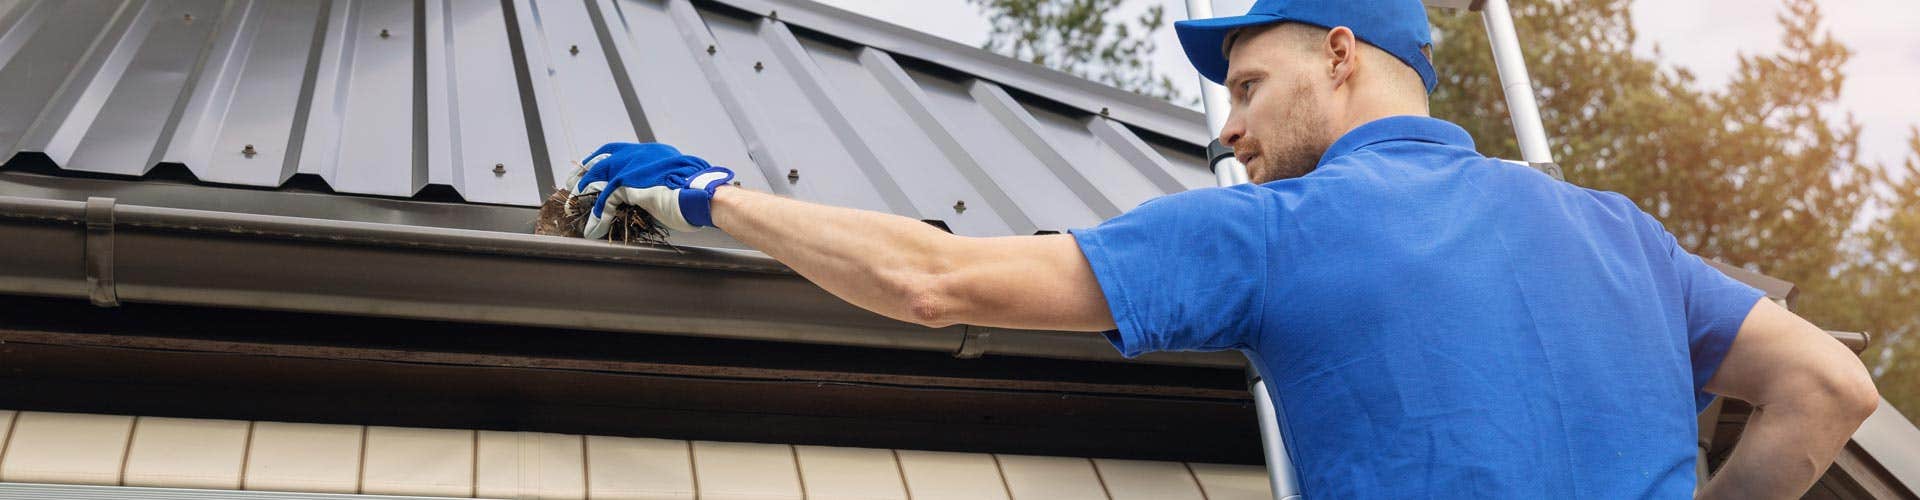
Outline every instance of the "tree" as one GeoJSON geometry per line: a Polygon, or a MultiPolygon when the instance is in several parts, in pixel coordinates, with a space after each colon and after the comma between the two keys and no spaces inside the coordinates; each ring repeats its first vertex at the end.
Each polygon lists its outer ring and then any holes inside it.
{"type": "Polygon", "coordinates": [[[1883,395],[1910,419],[1920,419],[1920,128],[1910,130],[1908,158],[1897,168],[1886,168],[1878,179],[1880,185],[1890,188],[1881,191],[1883,201],[1880,208],[1887,214],[1867,230],[1865,259],[1852,271],[1863,295],[1873,297],[1872,306],[1860,309],[1862,328],[1878,335],[1877,347],[1864,356],[1883,395]]]}
{"type": "Polygon", "coordinates": [[[1154,67],[1151,56],[1158,48],[1152,34],[1166,25],[1165,8],[1156,2],[1135,19],[1114,21],[1110,18],[1125,0],[968,0],[991,20],[991,32],[981,48],[1133,92],[1178,103],[1187,101],[1171,79],[1154,67]]]}
{"type": "MultiPolygon", "coordinates": [[[[1791,280],[1812,292],[1848,260],[1840,246],[1867,196],[1873,169],[1857,157],[1858,125],[1827,116],[1822,108],[1837,100],[1848,50],[1818,27],[1822,17],[1812,0],[1790,0],[1779,19],[1785,29],[1783,53],[1740,56],[1740,70],[1723,90],[1700,90],[1686,71],[1663,71],[1656,61],[1632,53],[1633,33],[1626,0],[1578,0],[1562,2],[1530,2],[1514,7],[1522,38],[1557,42],[1528,44],[1528,63],[1541,95],[1542,117],[1569,180],[1587,187],[1624,193],[1657,217],[1691,250],[1791,280]]],[[[1489,155],[1518,156],[1478,17],[1443,15],[1435,23],[1443,34],[1434,58],[1446,69],[1440,91],[1434,97],[1435,114],[1465,125],[1489,155]]],[[[1817,294],[1808,293],[1809,307],[1817,294]]]]}

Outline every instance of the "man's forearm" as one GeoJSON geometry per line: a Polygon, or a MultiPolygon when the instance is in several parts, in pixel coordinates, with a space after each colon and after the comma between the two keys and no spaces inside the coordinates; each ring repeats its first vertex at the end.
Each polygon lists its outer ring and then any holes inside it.
{"type": "Polygon", "coordinates": [[[927,318],[914,301],[920,298],[928,280],[945,265],[941,250],[951,247],[955,237],[917,220],[889,214],[809,203],[735,187],[722,187],[716,192],[711,205],[714,224],[732,237],[776,259],[829,292],[857,306],[903,321],[920,322],[927,318]]]}
{"type": "Polygon", "coordinates": [[[1827,410],[1823,404],[1816,401],[1798,405],[1778,405],[1756,408],[1749,418],[1733,454],[1701,491],[1701,498],[1755,499],[1768,498],[1799,498],[1824,472],[1859,425],[1861,420],[1827,410]]]}

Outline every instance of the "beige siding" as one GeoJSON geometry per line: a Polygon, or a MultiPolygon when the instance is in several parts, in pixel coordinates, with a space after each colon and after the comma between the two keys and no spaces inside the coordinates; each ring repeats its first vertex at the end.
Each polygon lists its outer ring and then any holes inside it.
{"type": "Polygon", "coordinates": [[[536,433],[122,416],[0,410],[0,481],[12,482],[496,498],[641,500],[938,500],[942,499],[1073,500],[1229,500],[1269,498],[1263,468],[1251,466],[746,443],[536,433]]]}
{"type": "Polygon", "coordinates": [[[1186,465],[1178,462],[1167,462],[1101,459],[1095,459],[1094,463],[1113,500],[1206,500],[1186,465]]]}
{"type": "Polygon", "coordinates": [[[908,500],[900,469],[892,450],[877,449],[812,446],[795,446],[795,452],[808,500],[908,500]]]}
{"type": "Polygon", "coordinates": [[[243,489],[254,490],[336,493],[358,493],[364,428],[360,426],[298,423],[258,422],[254,425],[243,482],[243,489]]]}
{"type": "Polygon", "coordinates": [[[696,441],[691,448],[699,497],[703,500],[800,500],[804,498],[792,447],[784,444],[735,443],[696,441]]]}
{"type": "Polygon", "coordinates": [[[479,431],[476,471],[476,495],[480,497],[503,498],[581,499],[586,495],[586,472],[583,436],[544,433],[479,431]]]}
{"type": "Polygon", "coordinates": [[[465,497],[473,495],[475,490],[474,475],[476,432],[469,430],[429,429],[384,427],[368,427],[361,476],[361,492],[368,494],[465,497]]]}
{"type": "Polygon", "coordinates": [[[141,417],[136,422],[124,467],[123,484],[129,486],[167,487],[234,490],[241,487],[244,463],[252,424],[248,421],[141,417]]]}
{"type": "Polygon", "coordinates": [[[7,444],[4,464],[0,464],[0,481],[11,482],[119,485],[121,468],[135,417],[106,415],[35,412],[22,412],[14,421],[11,438],[7,444]]]}
{"type": "Polygon", "coordinates": [[[1270,483],[1265,469],[1261,467],[1238,465],[1204,464],[1189,464],[1190,470],[1200,485],[1208,500],[1266,500],[1272,498],[1270,483]]]}
{"type": "Polygon", "coordinates": [[[910,495],[916,500],[987,500],[1008,498],[1006,486],[1000,474],[998,464],[992,455],[984,454],[901,450],[897,454],[910,495]]]}
{"type": "Polygon", "coordinates": [[[0,459],[4,459],[4,454],[9,441],[14,420],[17,416],[17,413],[11,410],[0,410],[0,459]]]}
{"type": "Polygon", "coordinates": [[[1059,500],[1107,500],[1108,496],[1090,460],[1083,458],[1009,455],[997,455],[1007,488],[1014,500],[1054,499],[1059,500]]]}
{"type": "Polygon", "coordinates": [[[690,445],[686,441],[658,439],[599,436],[587,436],[585,441],[588,472],[588,497],[598,500],[692,500],[696,498],[693,475],[690,445]]]}

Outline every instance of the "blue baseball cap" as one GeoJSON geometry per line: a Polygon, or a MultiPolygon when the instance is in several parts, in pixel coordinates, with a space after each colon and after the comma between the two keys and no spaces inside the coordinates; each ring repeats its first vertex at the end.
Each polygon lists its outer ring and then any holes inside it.
{"type": "Polygon", "coordinates": [[[1226,36],[1235,29],[1281,22],[1296,22],[1330,29],[1343,26],[1349,28],[1358,39],[1383,50],[1416,70],[1429,93],[1436,88],[1437,78],[1434,68],[1422,49],[1431,45],[1431,34],[1425,8],[1420,0],[1258,0],[1245,15],[1181,21],[1175,23],[1175,30],[1188,59],[1205,78],[1222,84],[1229,68],[1223,45],[1226,36]]]}

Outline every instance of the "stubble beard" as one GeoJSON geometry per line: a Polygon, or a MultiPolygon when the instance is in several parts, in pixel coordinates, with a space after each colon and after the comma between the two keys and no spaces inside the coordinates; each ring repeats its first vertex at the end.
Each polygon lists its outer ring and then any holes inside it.
{"type": "Polygon", "coordinates": [[[1256,143],[1275,146],[1269,149],[1261,149],[1261,155],[1248,167],[1251,181],[1261,183],[1304,176],[1316,169],[1320,159],[1333,141],[1328,137],[1330,120],[1312,97],[1311,90],[1303,84],[1295,87],[1287,98],[1296,103],[1273,129],[1274,133],[1266,137],[1258,137],[1256,143]]]}

